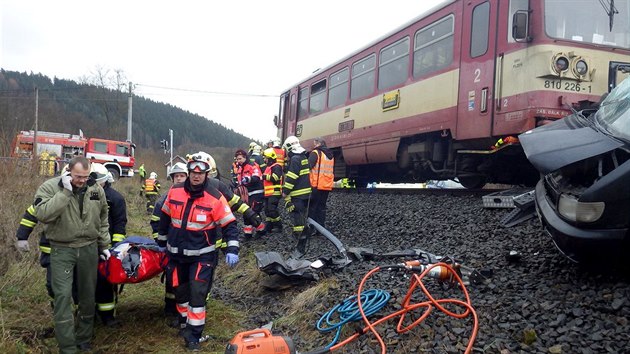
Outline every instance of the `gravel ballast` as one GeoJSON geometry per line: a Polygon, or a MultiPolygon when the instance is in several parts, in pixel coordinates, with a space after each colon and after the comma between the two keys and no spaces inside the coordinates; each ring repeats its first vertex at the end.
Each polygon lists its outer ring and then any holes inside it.
{"type": "MultiPolygon", "coordinates": [[[[608,267],[597,269],[575,265],[560,254],[535,218],[510,228],[501,227],[500,220],[510,209],[484,209],[481,197],[473,196],[331,193],[328,204],[327,228],[348,247],[367,247],[384,252],[406,249],[422,249],[437,255],[455,256],[465,265],[493,273],[485,285],[468,285],[470,297],[479,319],[479,329],[473,352],[491,353],[630,353],[630,289],[628,273],[608,267]],[[510,251],[517,251],[521,256],[518,260],[508,258],[510,251]]],[[[314,324],[324,312],[355,293],[361,279],[372,267],[399,262],[404,259],[387,260],[355,261],[340,271],[322,271],[319,282],[311,282],[280,291],[270,291],[258,286],[250,291],[235,288],[217,276],[212,295],[231,304],[247,313],[249,327],[254,328],[274,321],[273,333],[293,338],[299,351],[303,352],[329,343],[333,337],[332,333],[319,334],[314,324]],[[306,324],[279,320],[286,316],[294,299],[323,281],[334,282],[335,286],[317,297],[317,303],[300,317],[306,324]]],[[[376,327],[387,345],[388,353],[463,353],[473,326],[470,318],[460,320],[447,317],[435,309],[426,321],[405,334],[396,333],[397,318],[376,327]]],[[[393,296],[388,305],[372,318],[377,319],[398,309],[409,287],[409,277],[401,273],[380,272],[370,279],[365,287],[387,290],[393,296]]],[[[295,243],[291,236],[290,227],[285,221],[284,232],[272,234],[243,243],[242,253],[257,251],[278,251],[287,258],[295,243]]],[[[349,345],[341,353],[377,353],[381,351],[373,335],[368,334],[349,345]]],[[[320,256],[335,255],[335,248],[321,236],[313,236],[306,258],[313,260],[320,256]]],[[[428,286],[438,296],[462,298],[458,289],[443,289],[434,281],[427,281],[428,286]]],[[[340,339],[345,338],[364,324],[350,325],[340,339]]],[[[426,300],[417,292],[417,302],[426,300]]],[[[449,307],[453,311],[462,312],[461,308],[449,307]]]]}

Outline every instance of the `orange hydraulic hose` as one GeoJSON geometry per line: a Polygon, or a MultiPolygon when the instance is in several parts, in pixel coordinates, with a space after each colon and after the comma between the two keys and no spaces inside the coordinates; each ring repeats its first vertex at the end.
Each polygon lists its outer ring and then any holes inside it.
{"type": "Polygon", "coordinates": [[[381,353],[386,354],[386,346],[381,336],[376,330],[375,326],[392,318],[400,316],[400,318],[396,329],[398,333],[403,333],[409,331],[428,317],[434,307],[446,314],[455,318],[462,319],[471,315],[473,318],[473,328],[465,353],[467,354],[471,353],[478,331],[478,317],[475,310],[472,306],[468,292],[461,278],[457,273],[450,265],[443,263],[429,265],[420,275],[413,274],[410,287],[403,301],[402,308],[397,311],[377,320],[372,323],[364,313],[361,302],[361,295],[364,285],[369,277],[382,269],[377,267],[369,271],[363,278],[358,287],[357,295],[358,307],[366,327],[362,329],[361,333],[356,333],[330,348],[331,352],[355,340],[361,335],[371,331],[377,339],[381,348],[381,353]],[[458,283],[464,293],[465,301],[454,299],[434,299],[421,280],[429,274],[430,270],[437,266],[444,267],[452,274],[452,278],[458,283]],[[405,315],[409,312],[418,308],[425,308],[425,312],[415,321],[406,327],[403,327],[405,315]],[[417,287],[421,288],[424,294],[429,300],[420,303],[410,304],[411,297],[417,287]],[[451,303],[464,307],[465,311],[461,313],[456,313],[448,310],[441,305],[446,303],[451,303]]]}

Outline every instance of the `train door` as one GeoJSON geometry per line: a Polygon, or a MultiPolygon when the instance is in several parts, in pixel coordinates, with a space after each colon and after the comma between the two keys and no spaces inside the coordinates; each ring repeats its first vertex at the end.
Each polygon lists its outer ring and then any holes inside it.
{"type": "Polygon", "coordinates": [[[495,78],[495,51],[498,1],[478,0],[469,0],[464,3],[461,42],[461,58],[456,137],[459,140],[487,137],[491,136],[493,113],[493,93],[495,78]]]}
{"type": "Polygon", "coordinates": [[[294,86],[287,94],[287,108],[285,109],[286,113],[283,122],[283,135],[282,137],[283,141],[287,137],[292,135],[296,135],[297,117],[297,102],[298,88],[294,86]]]}
{"type": "Polygon", "coordinates": [[[278,116],[274,118],[275,125],[278,129],[279,134],[278,135],[281,140],[284,141],[287,135],[287,123],[288,125],[290,111],[289,107],[290,93],[286,92],[281,95],[279,105],[279,111],[278,116]]]}

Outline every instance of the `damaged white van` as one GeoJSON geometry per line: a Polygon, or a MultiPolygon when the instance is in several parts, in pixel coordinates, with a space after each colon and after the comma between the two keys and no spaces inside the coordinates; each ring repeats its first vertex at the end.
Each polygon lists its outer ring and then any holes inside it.
{"type": "Polygon", "coordinates": [[[541,222],[561,252],[576,262],[602,259],[619,260],[630,248],[630,79],[626,79],[603,100],[598,110],[586,110],[577,112],[565,118],[521,134],[519,138],[528,159],[541,173],[541,178],[536,187],[536,206],[541,222]]]}

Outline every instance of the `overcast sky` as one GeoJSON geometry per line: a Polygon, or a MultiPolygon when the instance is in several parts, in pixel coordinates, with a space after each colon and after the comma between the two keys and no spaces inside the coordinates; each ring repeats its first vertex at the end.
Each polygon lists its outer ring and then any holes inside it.
{"type": "MultiPolygon", "coordinates": [[[[52,77],[77,80],[100,67],[113,70],[122,69],[129,80],[137,84],[135,93],[155,100],[169,103],[217,122],[253,138],[266,141],[277,133],[271,121],[278,110],[278,95],[319,68],[323,68],[416,17],[443,0],[395,0],[386,2],[369,0],[329,0],[307,1],[294,0],[190,1],[123,0],[95,1],[76,0],[66,1],[0,0],[1,21],[0,32],[0,65],[3,69],[39,73],[52,77]],[[224,93],[251,94],[259,96],[213,94],[156,88],[150,86],[224,93]]],[[[177,140],[177,127],[171,127],[174,131],[177,140]]]]}

